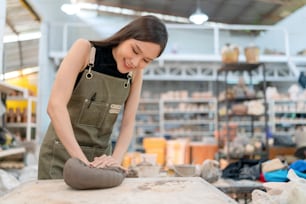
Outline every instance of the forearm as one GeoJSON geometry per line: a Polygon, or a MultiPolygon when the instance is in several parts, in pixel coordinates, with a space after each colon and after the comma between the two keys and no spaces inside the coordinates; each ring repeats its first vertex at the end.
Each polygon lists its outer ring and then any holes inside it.
{"type": "Polygon", "coordinates": [[[80,159],[86,163],[88,163],[88,161],[82,150],[79,145],[75,137],[71,123],[67,108],[63,108],[57,107],[52,109],[52,110],[48,112],[52,122],[52,124],[54,128],[59,139],[71,157],[75,157],[80,159]]]}
{"type": "Polygon", "coordinates": [[[112,156],[120,163],[122,162],[124,155],[127,151],[130,144],[133,136],[134,126],[134,122],[130,121],[129,124],[125,125],[122,125],[120,132],[120,133],[116,142],[116,145],[112,156]]]}

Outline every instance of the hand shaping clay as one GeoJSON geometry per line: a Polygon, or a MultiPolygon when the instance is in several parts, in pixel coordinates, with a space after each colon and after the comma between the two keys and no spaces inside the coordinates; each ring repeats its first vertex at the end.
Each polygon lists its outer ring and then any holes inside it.
{"type": "Polygon", "coordinates": [[[125,171],[118,167],[114,167],[98,168],[90,167],[88,166],[80,160],[76,158],[69,158],[65,164],[63,172],[63,176],[65,183],[75,189],[83,190],[92,189],[98,189],[114,187],[120,185],[124,179],[126,175],[125,171]]]}

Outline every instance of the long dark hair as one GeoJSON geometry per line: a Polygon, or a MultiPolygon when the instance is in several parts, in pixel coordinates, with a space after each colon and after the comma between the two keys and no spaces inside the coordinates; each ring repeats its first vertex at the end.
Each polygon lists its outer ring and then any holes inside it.
{"type": "Polygon", "coordinates": [[[96,45],[109,46],[115,47],[125,40],[132,39],[159,44],[161,48],[160,52],[158,56],[160,56],[164,50],[166,46],[168,39],[168,35],[166,27],[162,21],[156,17],[152,15],[148,15],[146,16],[142,16],[137,18],[122,28],[112,36],[106,39],[99,41],[90,41],[96,45]]]}

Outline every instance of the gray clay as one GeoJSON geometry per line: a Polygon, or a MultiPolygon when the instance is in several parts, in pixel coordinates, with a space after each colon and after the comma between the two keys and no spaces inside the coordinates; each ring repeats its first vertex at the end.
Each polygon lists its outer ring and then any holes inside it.
{"type": "Polygon", "coordinates": [[[118,167],[96,168],[90,167],[85,164],[81,160],[74,158],[70,158],[65,164],[64,168],[63,173],[64,180],[66,184],[75,189],[83,190],[92,189],[98,189],[114,187],[120,185],[124,179],[126,175],[125,171],[118,167]]]}

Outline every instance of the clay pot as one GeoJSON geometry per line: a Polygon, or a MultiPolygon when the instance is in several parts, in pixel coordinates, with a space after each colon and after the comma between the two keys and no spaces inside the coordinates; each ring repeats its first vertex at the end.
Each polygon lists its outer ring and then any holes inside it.
{"type": "Polygon", "coordinates": [[[158,177],[158,175],[159,177],[160,167],[156,165],[151,165],[153,166],[137,166],[135,169],[137,172],[138,177],[158,177]]]}
{"type": "Polygon", "coordinates": [[[174,165],[174,168],[173,166],[175,173],[175,175],[179,177],[192,177],[196,175],[196,169],[195,165],[183,164],[179,165],[174,165]]]}
{"type": "Polygon", "coordinates": [[[154,165],[151,163],[147,161],[146,162],[146,157],[144,157],[144,160],[135,167],[135,169],[137,173],[138,177],[155,177],[159,176],[160,168],[160,166],[156,165],[154,165]]]}
{"type": "Polygon", "coordinates": [[[248,107],[246,105],[242,104],[236,104],[232,106],[232,110],[231,108],[233,114],[242,115],[243,115],[247,114],[248,110],[248,107]]]}

